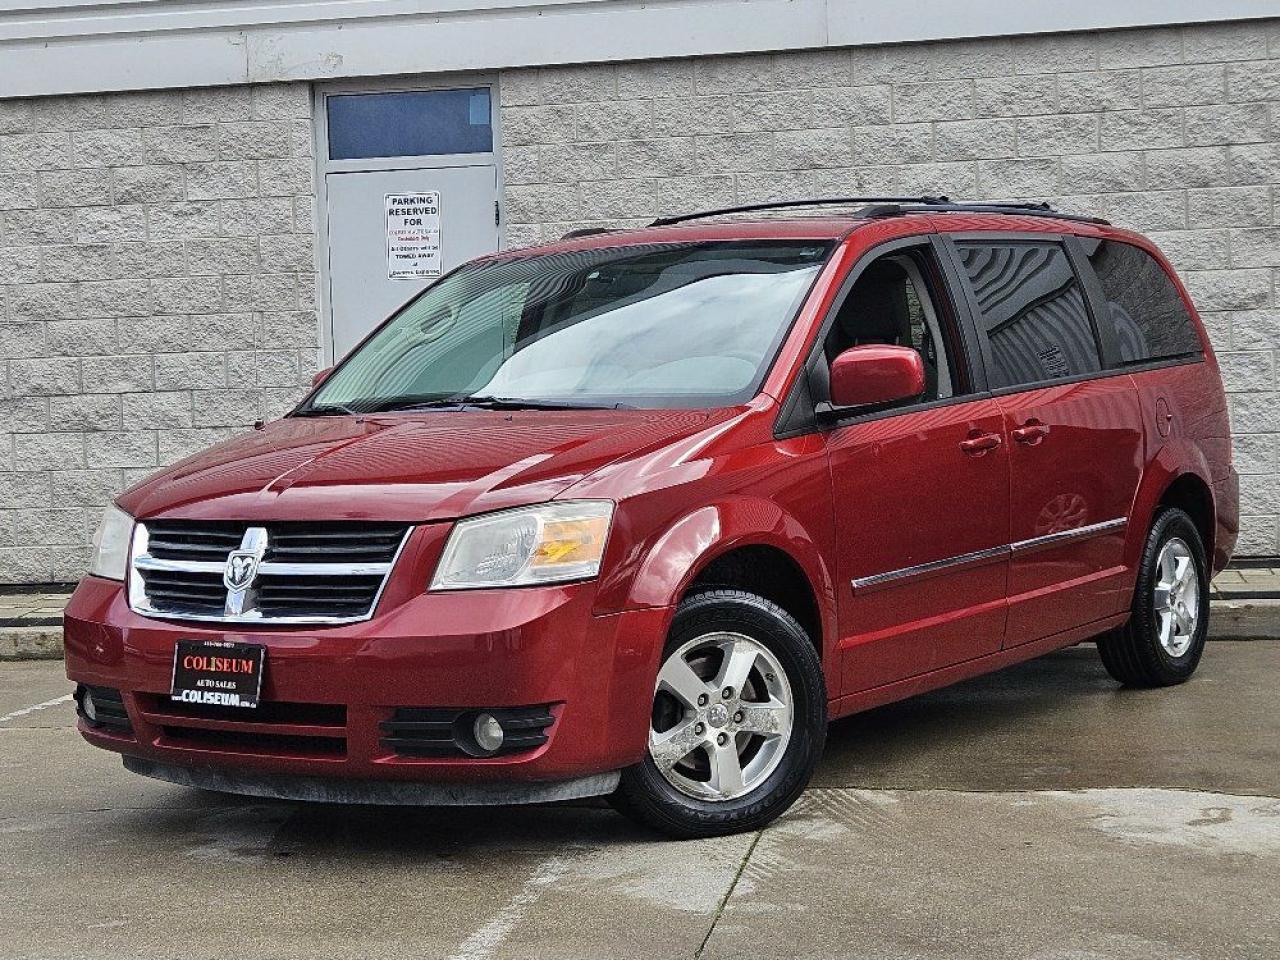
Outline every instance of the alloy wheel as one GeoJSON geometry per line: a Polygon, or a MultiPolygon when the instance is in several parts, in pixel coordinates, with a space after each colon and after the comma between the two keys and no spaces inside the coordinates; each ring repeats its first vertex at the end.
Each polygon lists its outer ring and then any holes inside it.
{"type": "Polygon", "coordinates": [[[758,641],[739,633],[715,632],[688,641],[668,656],[658,673],[649,739],[649,754],[660,773],[677,791],[701,800],[724,801],[743,796],[761,784],[779,767],[793,729],[794,705],[790,683],[776,656],[758,641]]]}
{"type": "Polygon", "coordinates": [[[1154,590],[1154,609],[1159,642],[1166,653],[1173,658],[1182,657],[1192,645],[1199,624],[1200,610],[1200,578],[1192,552],[1184,540],[1175,537],[1164,543],[1157,560],[1157,580],[1154,590]]]}

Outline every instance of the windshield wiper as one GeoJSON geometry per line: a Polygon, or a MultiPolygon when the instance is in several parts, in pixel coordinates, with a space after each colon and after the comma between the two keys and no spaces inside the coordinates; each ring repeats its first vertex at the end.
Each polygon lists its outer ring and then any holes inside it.
{"type": "Polygon", "coordinates": [[[345,405],[337,403],[331,403],[317,405],[294,411],[292,416],[303,417],[315,417],[340,415],[361,416],[359,412],[345,405]]]}
{"type": "Polygon", "coordinates": [[[380,407],[378,411],[405,411],[439,409],[453,409],[464,410],[468,408],[495,410],[573,410],[618,409],[629,408],[624,404],[587,404],[578,402],[489,396],[460,396],[449,398],[440,398],[417,402],[391,403],[380,407]]]}
{"type": "Polygon", "coordinates": [[[506,397],[482,396],[474,396],[458,401],[464,405],[482,407],[487,409],[510,410],[530,409],[535,410],[614,409],[614,404],[590,404],[571,401],[544,400],[506,397]]]}

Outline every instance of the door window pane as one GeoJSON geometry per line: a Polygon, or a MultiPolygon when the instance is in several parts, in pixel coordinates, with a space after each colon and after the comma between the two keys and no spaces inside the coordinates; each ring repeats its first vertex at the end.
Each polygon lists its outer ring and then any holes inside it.
{"type": "Polygon", "coordinates": [[[988,378],[991,389],[1060,379],[1099,371],[1102,363],[1081,287],[1063,249],[1057,244],[1013,243],[995,244],[966,242],[956,245],[980,309],[978,324],[989,342],[991,361],[988,378]]]}
{"type": "Polygon", "coordinates": [[[493,146],[489,88],[469,88],[463,89],[330,96],[327,100],[329,159],[336,160],[492,152],[493,146]]]}
{"type": "Polygon", "coordinates": [[[1159,263],[1141,248],[1117,241],[1104,241],[1082,238],[1081,242],[1100,281],[1107,303],[1105,317],[1099,320],[1114,325],[1122,363],[1133,363],[1198,354],[1202,351],[1202,344],[1186,306],[1173,281],[1159,263]]]}
{"type": "Polygon", "coordinates": [[[927,277],[936,275],[931,261],[921,249],[883,256],[866,267],[855,282],[830,329],[824,347],[829,362],[850,347],[874,344],[908,346],[920,353],[924,362],[926,384],[924,393],[910,403],[948,398],[960,392],[944,323],[948,318],[938,309],[939,299],[932,295],[927,277]]]}

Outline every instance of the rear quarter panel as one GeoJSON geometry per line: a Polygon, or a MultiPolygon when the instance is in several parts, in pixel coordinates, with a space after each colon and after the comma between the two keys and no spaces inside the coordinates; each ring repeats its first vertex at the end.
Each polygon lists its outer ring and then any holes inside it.
{"type": "MultiPolygon", "coordinates": [[[[1233,553],[1239,526],[1238,484],[1232,462],[1232,446],[1228,404],[1212,342],[1186,287],[1162,252],[1147,238],[1129,231],[1109,229],[1106,235],[1146,250],[1162,267],[1177,288],[1202,344],[1203,360],[1132,373],[1139,397],[1148,445],[1148,464],[1134,509],[1135,528],[1145,534],[1162,494],[1179,475],[1191,472],[1203,481],[1212,495],[1214,536],[1210,559],[1214,572],[1223,569],[1233,553]]],[[[1134,563],[1140,554],[1142,542],[1130,545],[1134,563]]]]}
{"type": "Polygon", "coordinates": [[[1139,399],[1147,445],[1146,467],[1134,506],[1128,560],[1135,569],[1147,531],[1164,492],[1179,476],[1189,473],[1198,477],[1212,494],[1214,538],[1211,561],[1215,572],[1224,568],[1233,551],[1238,530],[1238,503],[1231,460],[1231,436],[1226,400],[1216,363],[1208,360],[1144,371],[1132,375],[1139,399]]]}

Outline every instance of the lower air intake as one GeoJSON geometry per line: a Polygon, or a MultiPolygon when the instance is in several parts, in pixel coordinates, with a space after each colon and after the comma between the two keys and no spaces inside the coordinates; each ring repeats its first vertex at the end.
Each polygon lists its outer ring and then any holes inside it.
{"type": "Polygon", "coordinates": [[[124,704],[122,694],[118,689],[81,684],[77,686],[74,696],[78,716],[84,720],[90,728],[106,732],[122,734],[132,734],[133,728],[124,704]]]}
{"type": "Polygon", "coordinates": [[[409,757],[465,757],[482,758],[514,754],[533,750],[547,742],[549,729],[555,720],[549,704],[524,707],[487,708],[429,708],[407,707],[397,708],[390,719],[381,722],[381,744],[399,755],[409,757]],[[476,724],[488,717],[494,719],[502,730],[501,744],[494,749],[486,749],[477,741],[476,724]]]}

